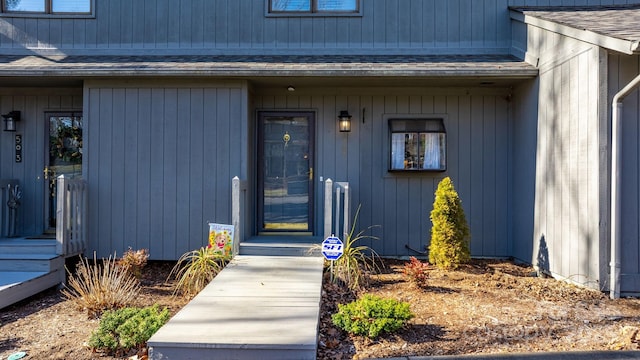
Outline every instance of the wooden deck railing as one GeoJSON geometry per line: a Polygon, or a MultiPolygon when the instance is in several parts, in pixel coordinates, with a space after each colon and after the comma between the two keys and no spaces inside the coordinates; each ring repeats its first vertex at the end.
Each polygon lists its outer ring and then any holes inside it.
{"type": "Polygon", "coordinates": [[[18,180],[14,179],[2,179],[0,182],[0,237],[11,237],[16,236],[17,230],[17,217],[16,211],[12,212],[8,204],[11,197],[11,191],[16,188],[19,184],[18,180]]]}
{"type": "Polygon", "coordinates": [[[342,239],[349,233],[351,225],[350,222],[350,210],[351,202],[349,182],[334,182],[328,178],[325,183],[324,224],[324,238],[334,235],[342,239]],[[340,230],[342,224],[342,232],[340,230]]]}
{"type": "Polygon", "coordinates": [[[82,179],[69,179],[62,175],[57,178],[56,236],[57,242],[57,253],[67,257],[79,254],[85,250],[87,242],[87,189],[86,182],[82,179]]]}

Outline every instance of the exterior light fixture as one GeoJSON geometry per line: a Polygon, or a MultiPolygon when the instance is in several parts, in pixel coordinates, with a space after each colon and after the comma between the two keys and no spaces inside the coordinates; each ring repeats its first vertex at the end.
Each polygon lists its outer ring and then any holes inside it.
{"type": "Polygon", "coordinates": [[[294,92],[296,90],[294,86],[293,85],[289,85],[287,88],[287,91],[292,92],[294,92]]]}
{"type": "Polygon", "coordinates": [[[20,111],[12,111],[5,115],[1,115],[4,119],[5,124],[4,131],[16,132],[16,122],[20,121],[20,111]]]}
{"type": "Polygon", "coordinates": [[[347,110],[342,110],[339,115],[338,117],[339,129],[340,132],[350,132],[351,130],[351,120],[352,116],[349,114],[347,110]]]}

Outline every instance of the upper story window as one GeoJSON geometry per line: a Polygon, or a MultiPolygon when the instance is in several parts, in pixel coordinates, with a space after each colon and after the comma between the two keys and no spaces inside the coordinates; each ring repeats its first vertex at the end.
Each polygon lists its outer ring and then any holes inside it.
{"type": "Polygon", "coordinates": [[[321,14],[325,15],[344,14],[355,14],[359,13],[359,0],[268,0],[269,5],[268,9],[270,14],[321,14]]]}
{"type": "Polygon", "coordinates": [[[2,0],[2,13],[7,14],[50,14],[55,15],[59,14],[64,15],[73,15],[77,14],[82,15],[88,15],[92,13],[92,4],[93,0],[2,0]]]}

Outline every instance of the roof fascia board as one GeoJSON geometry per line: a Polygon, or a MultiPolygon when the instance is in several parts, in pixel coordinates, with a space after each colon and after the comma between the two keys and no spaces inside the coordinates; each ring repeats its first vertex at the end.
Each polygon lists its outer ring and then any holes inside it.
{"type": "Polygon", "coordinates": [[[37,76],[66,77],[80,77],[85,78],[111,76],[168,77],[191,76],[195,77],[204,76],[243,78],[258,77],[317,77],[405,77],[410,78],[414,77],[435,78],[477,78],[490,77],[506,79],[511,78],[515,79],[532,78],[538,75],[538,69],[514,70],[501,68],[482,70],[462,70],[447,68],[440,69],[399,71],[389,70],[301,70],[297,71],[281,70],[277,71],[269,70],[193,70],[141,69],[106,69],[102,70],[78,69],[68,69],[62,70],[56,69],[48,70],[36,69],[10,70],[0,69],[0,75],[6,77],[37,76]]]}
{"type": "Polygon", "coordinates": [[[530,25],[534,26],[582,41],[590,43],[611,50],[630,55],[634,54],[640,50],[638,42],[634,41],[619,39],[593,32],[589,30],[582,30],[572,27],[536,17],[513,11],[511,13],[512,19],[518,20],[530,25]]]}

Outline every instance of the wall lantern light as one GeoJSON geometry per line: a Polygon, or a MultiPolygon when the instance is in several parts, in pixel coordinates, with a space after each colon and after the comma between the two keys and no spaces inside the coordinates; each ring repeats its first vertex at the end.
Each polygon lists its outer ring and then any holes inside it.
{"type": "Polygon", "coordinates": [[[20,121],[20,111],[12,111],[5,115],[1,115],[4,119],[5,124],[4,131],[8,131],[15,132],[16,130],[16,122],[20,121]]]}
{"type": "Polygon", "coordinates": [[[351,120],[352,116],[349,114],[347,110],[342,110],[339,115],[338,117],[339,129],[340,132],[350,132],[351,130],[351,120]]]}

